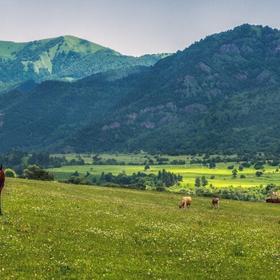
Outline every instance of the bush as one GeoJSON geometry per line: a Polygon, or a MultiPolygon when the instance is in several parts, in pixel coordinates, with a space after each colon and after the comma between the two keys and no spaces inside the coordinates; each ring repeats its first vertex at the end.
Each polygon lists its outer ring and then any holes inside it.
{"type": "Polygon", "coordinates": [[[147,163],[144,167],[145,172],[146,171],[150,169],[150,167],[147,163]]]}
{"type": "Polygon", "coordinates": [[[242,165],[244,168],[248,168],[252,165],[248,162],[243,162],[242,165]]]}
{"type": "Polygon", "coordinates": [[[204,186],[208,185],[208,182],[205,176],[202,176],[201,178],[201,182],[202,186],[204,186]]]}
{"type": "Polygon", "coordinates": [[[5,170],[5,175],[6,177],[15,178],[16,177],[16,173],[13,169],[9,169],[9,168],[5,170]]]}
{"type": "Polygon", "coordinates": [[[23,177],[27,179],[40,180],[50,181],[54,180],[54,176],[40,167],[36,165],[32,165],[25,169],[23,173],[23,177]]]}
{"type": "Polygon", "coordinates": [[[238,173],[238,172],[235,168],[234,170],[233,168],[232,173],[233,178],[236,178],[238,173]]]}
{"type": "Polygon", "coordinates": [[[264,167],[263,165],[265,164],[262,162],[257,162],[254,166],[254,168],[257,170],[265,168],[264,167]]]}
{"type": "Polygon", "coordinates": [[[241,179],[245,179],[247,177],[243,174],[241,175],[240,176],[241,179]]]}

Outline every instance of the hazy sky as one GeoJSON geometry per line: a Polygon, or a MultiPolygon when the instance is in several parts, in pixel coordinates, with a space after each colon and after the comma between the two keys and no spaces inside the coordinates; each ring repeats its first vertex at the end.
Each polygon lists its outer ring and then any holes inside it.
{"type": "Polygon", "coordinates": [[[244,23],[260,24],[280,28],[280,0],[274,0],[141,0],[0,0],[0,40],[26,41],[63,35],[75,35],[114,49],[125,54],[141,55],[145,53],[174,52],[179,49],[183,49],[193,42],[207,35],[232,28],[237,25],[244,23]]]}

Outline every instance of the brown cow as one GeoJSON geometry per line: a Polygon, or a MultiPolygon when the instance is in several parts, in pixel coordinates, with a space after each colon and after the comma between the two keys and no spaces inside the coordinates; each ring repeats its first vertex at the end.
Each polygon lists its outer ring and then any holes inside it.
{"type": "Polygon", "coordinates": [[[1,198],[2,191],[4,187],[5,181],[5,173],[1,164],[0,169],[0,215],[2,215],[2,196],[1,198]]]}
{"type": "Polygon", "coordinates": [[[181,200],[180,205],[179,203],[179,208],[185,208],[183,209],[188,208],[190,207],[192,202],[192,198],[189,196],[185,196],[187,197],[183,197],[181,200]]]}
{"type": "Polygon", "coordinates": [[[267,198],[266,201],[268,203],[280,203],[280,198],[267,198]]]}
{"type": "Polygon", "coordinates": [[[274,191],[276,192],[272,192],[271,194],[266,200],[267,203],[280,203],[280,192],[278,191],[274,191]]]}
{"type": "Polygon", "coordinates": [[[213,197],[212,200],[212,204],[213,208],[219,208],[220,200],[220,198],[218,197],[213,197]]]}

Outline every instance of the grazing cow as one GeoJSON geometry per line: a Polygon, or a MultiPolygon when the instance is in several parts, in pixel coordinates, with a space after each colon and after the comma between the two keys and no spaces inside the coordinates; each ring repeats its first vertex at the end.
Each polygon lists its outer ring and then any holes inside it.
{"type": "Polygon", "coordinates": [[[278,191],[273,192],[271,193],[270,198],[269,196],[266,200],[267,203],[280,203],[280,192],[278,191]]]}
{"type": "Polygon", "coordinates": [[[267,198],[266,201],[268,203],[280,203],[280,198],[267,198]]]}
{"type": "Polygon", "coordinates": [[[272,197],[280,198],[280,191],[275,191],[277,192],[272,192],[271,194],[271,198],[272,197]]]}
{"type": "Polygon", "coordinates": [[[2,207],[1,203],[2,205],[1,201],[2,203],[1,198],[2,200],[1,194],[4,187],[5,181],[5,175],[2,165],[0,167],[0,216],[2,213],[2,207]]]}
{"type": "Polygon", "coordinates": [[[212,200],[212,204],[213,208],[219,208],[220,200],[220,198],[218,197],[213,197],[212,200]]]}
{"type": "Polygon", "coordinates": [[[188,208],[190,207],[192,202],[192,198],[189,196],[185,196],[187,197],[183,197],[179,205],[179,208],[185,208],[183,209],[188,208]]]}

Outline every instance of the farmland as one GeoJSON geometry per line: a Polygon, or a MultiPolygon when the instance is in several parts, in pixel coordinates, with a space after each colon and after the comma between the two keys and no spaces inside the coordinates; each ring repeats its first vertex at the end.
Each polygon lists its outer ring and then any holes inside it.
{"type": "MultiPolygon", "coordinates": [[[[261,171],[263,172],[262,176],[256,177],[256,169],[252,166],[248,168],[244,168],[242,171],[238,170],[240,164],[235,162],[217,163],[215,168],[211,168],[198,164],[190,164],[190,157],[186,156],[164,156],[164,158],[168,158],[168,163],[157,165],[149,165],[150,169],[145,172],[154,174],[163,169],[183,176],[183,180],[179,186],[172,187],[171,190],[176,191],[193,188],[196,177],[200,177],[205,176],[209,185],[211,184],[216,187],[227,187],[231,186],[236,187],[242,187],[246,188],[270,184],[280,185],[280,172],[278,172],[278,166],[272,166],[265,164],[261,171]],[[175,160],[184,160],[187,162],[182,165],[169,164],[175,160]],[[238,171],[236,178],[232,177],[232,169],[228,169],[230,165],[238,171]]],[[[129,175],[136,172],[144,172],[145,155],[133,155],[121,154],[116,156],[107,154],[102,154],[102,159],[107,160],[112,158],[123,164],[111,165],[108,164],[98,165],[89,164],[92,162],[92,157],[88,155],[83,155],[82,157],[86,164],[82,165],[65,166],[58,168],[53,168],[49,170],[54,173],[56,180],[62,180],[68,178],[76,171],[82,174],[86,174],[87,172],[94,175],[99,175],[103,172],[108,173],[110,172],[115,175],[124,172],[129,175]]],[[[73,153],[66,156],[68,160],[77,157],[73,153]]]]}
{"type": "Polygon", "coordinates": [[[16,179],[8,179],[4,195],[4,216],[0,216],[0,241],[1,245],[0,258],[0,279],[237,279],[242,273],[242,279],[279,279],[280,256],[279,252],[280,210],[279,206],[262,203],[222,200],[220,211],[211,209],[209,199],[195,197],[191,210],[179,210],[177,206],[181,195],[166,193],[160,193],[86,186],[75,186],[58,183],[16,179]]]}

